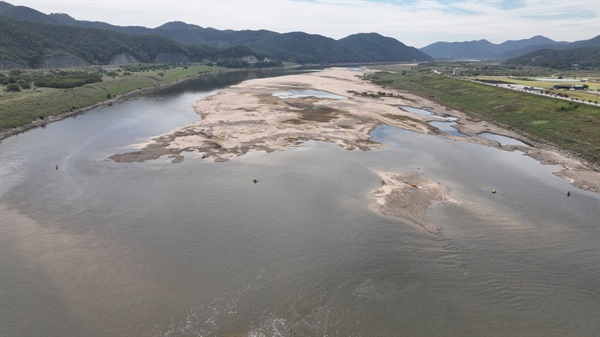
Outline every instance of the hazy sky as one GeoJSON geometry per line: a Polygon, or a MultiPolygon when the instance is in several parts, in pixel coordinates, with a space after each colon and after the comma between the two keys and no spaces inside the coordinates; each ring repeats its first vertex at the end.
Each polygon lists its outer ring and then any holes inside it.
{"type": "Polygon", "coordinates": [[[355,33],[372,32],[395,38],[408,45],[420,48],[438,41],[452,42],[486,39],[493,43],[530,38],[536,35],[543,35],[557,41],[570,41],[585,40],[600,35],[600,0],[346,0],[342,1],[324,0],[157,0],[153,1],[123,0],[32,0],[13,1],[8,0],[10,4],[27,6],[47,14],[52,13],[66,13],[79,20],[101,21],[116,25],[135,25],[153,28],[170,21],[180,21],[205,27],[239,30],[248,29],[265,29],[282,33],[293,31],[302,31],[338,39],[355,33]]]}

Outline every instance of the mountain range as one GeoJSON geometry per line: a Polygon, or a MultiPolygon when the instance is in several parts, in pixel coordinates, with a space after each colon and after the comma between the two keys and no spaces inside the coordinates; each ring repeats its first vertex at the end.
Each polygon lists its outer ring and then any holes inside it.
{"type": "Polygon", "coordinates": [[[105,64],[119,62],[160,62],[202,61],[252,56],[259,60],[267,58],[304,64],[325,63],[354,63],[428,61],[433,60],[430,56],[397,40],[374,33],[359,33],[337,40],[323,36],[301,32],[279,33],[266,30],[250,31],[217,30],[179,22],[170,22],[154,29],[135,26],[122,27],[100,22],[79,21],[66,14],[45,14],[25,6],[16,6],[0,1],[0,29],[6,33],[0,41],[0,60],[11,65],[27,65],[31,67],[48,67],[47,61],[59,57],[59,64],[68,55],[89,64],[105,64]]]}
{"type": "Polygon", "coordinates": [[[289,61],[302,64],[367,63],[396,62],[424,62],[436,59],[448,59],[507,60],[517,58],[515,62],[551,64],[566,67],[573,63],[595,67],[593,58],[600,45],[600,36],[589,40],[573,42],[557,42],[543,36],[537,36],[527,39],[494,44],[486,40],[458,42],[437,42],[420,49],[408,46],[395,39],[375,33],[358,33],[336,40],[325,36],[300,32],[279,33],[267,30],[219,30],[176,21],[167,23],[155,28],[135,26],[117,26],[106,23],[76,20],[67,14],[45,14],[26,6],[15,6],[0,0],[0,29],[3,33],[0,42],[0,69],[21,66],[43,68],[63,65],[97,64],[117,64],[145,62],[171,63],[228,61],[227,64],[239,64],[240,59],[257,61],[262,60],[289,61]],[[583,48],[579,53],[557,52],[575,48],[583,48]]]}
{"type": "Polygon", "coordinates": [[[573,42],[560,42],[554,41],[546,37],[538,35],[528,39],[518,40],[511,40],[498,44],[494,44],[484,39],[476,41],[454,42],[437,42],[419,49],[436,59],[467,59],[484,60],[488,59],[495,60],[507,60],[519,57],[529,53],[541,50],[564,50],[578,48],[600,48],[599,40],[600,35],[593,39],[573,42]]]}

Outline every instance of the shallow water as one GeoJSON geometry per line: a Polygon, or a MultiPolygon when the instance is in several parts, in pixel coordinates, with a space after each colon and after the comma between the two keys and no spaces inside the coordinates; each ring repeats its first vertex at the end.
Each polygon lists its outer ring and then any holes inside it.
{"type": "Polygon", "coordinates": [[[436,114],[425,109],[421,109],[407,106],[401,106],[400,108],[405,111],[412,113],[418,114],[426,116],[444,118],[441,116],[436,114]]]}
{"type": "Polygon", "coordinates": [[[440,132],[445,133],[456,136],[463,137],[468,137],[468,136],[462,133],[455,128],[456,122],[446,121],[434,121],[427,123],[430,125],[438,129],[439,131],[440,132]]]}
{"type": "Polygon", "coordinates": [[[502,145],[513,145],[528,146],[528,145],[520,141],[513,138],[508,137],[491,133],[482,133],[477,136],[479,136],[488,139],[494,140],[498,142],[502,145]]]}
{"type": "Polygon", "coordinates": [[[215,91],[196,82],[165,92],[134,98],[4,140],[0,143],[1,159],[0,314],[0,335],[113,336],[212,336],[221,335],[278,336],[320,335],[329,336],[441,336],[595,336],[600,328],[600,267],[599,195],[577,189],[552,174],[558,167],[542,165],[518,152],[509,152],[388,127],[374,129],[374,139],[387,145],[381,150],[364,152],[343,150],[332,144],[308,141],[300,147],[272,153],[253,152],[225,163],[206,162],[189,155],[182,164],[171,164],[168,158],[133,164],[114,163],[105,158],[143,140],[199,119],[190,105],[215,91]],[[381,185],[374,171],[417,172],[448,186],[462,205],[438,205],[429,209],[428,218],[442,228],[442,235],[429,234],[408,221],[370,211],[370,193],[381,185]]]}
{"type": "Polygon", "coordinates": [[[407,106],[401,106],[400,108],[403,110],[408,112],[426,116],[438,118],[438,119],[450,122],[455,122],[458,118],[450,116],[442,116],[425,109],[416,108],[407,106]]]}

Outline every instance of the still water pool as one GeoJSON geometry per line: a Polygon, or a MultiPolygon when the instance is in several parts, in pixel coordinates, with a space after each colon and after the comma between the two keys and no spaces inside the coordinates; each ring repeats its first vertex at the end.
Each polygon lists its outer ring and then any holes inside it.
{"type": "Polygon", "coordinates": [[[7,139],[0,143],[1,158],[0,295],[0,335],[7,336],[413,336],[597,336],[600,329],[600,266],[599,195],[577,189],[551,173],[559,168],[542,165],[518,152],[509,152],[383,126],[373,130],[373,138],[387,146],[374,152],[346,151],[334,145],[310,141],[297,148],[271,153],[254,152],[221,164],[190,157],[176,165],[166,159],[130,164],[116,163],[106,159],[143,140],[200,119],[192,110],[192,103],[254,74],[222,79],[218,86],[197,81],[147,96],[137,97],[7,139]],[[370,192],[381,186],[376,171],[419,172],[449,187],[462,205],[439,204],[429,209],[428,219],[443,229],[440,235],[429,234],[408,221],[370,211],[370,192]]]}

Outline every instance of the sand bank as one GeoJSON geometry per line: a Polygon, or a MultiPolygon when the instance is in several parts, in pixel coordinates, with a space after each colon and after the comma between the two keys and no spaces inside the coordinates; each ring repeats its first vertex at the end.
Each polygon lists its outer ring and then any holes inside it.
{"type": "Polygon", "coordinates": [[[373,207],[385,214],[403,217],[417,224],[430,233],[438,234],[441,230],[437,225],[426,220],[426,210],[433,203],[439,202],[458,203],[452,196],[451,198],[449,189],[437,182],[430,180],[420,173],[400,173],[376,172],[382,180],[382,186],[371,194],[378,201],[373,207]]]}
{"type": "MultiPolygon", "coordinates": [[[[196,103],[194,109],[203,118],[197,122],[160,136],[140,145],[140,151],[113,155],[109,158],[118,162],[139,162],[169,155],[175,163],[183,160],[182,152],[192,152],[204,160],[225,161],[253,150],[271,152],[299,145],[308,139],[334,143],[347,150],[370,150],[385,146],[371,140],[370,133],[378,125],[389,125],[425,134],[438,134],[455,141],[474,143],[509,151],[521,151],[545,164],[561,165],[564,169],[556,174],[566,179],[577,187],[598,193],[600,189],[600,173],[591,169],[568,154],[542,144],[536,144],[516,133],[485,121],[472,119],[460,111],[452,110],[421,97],[389,89],[384,89],[360,78],[369,70],[356,71],[343,68],[331,68],[324,71],[279,77],[249,80],[196,103]],[[452,116],[456,123],[455,127],[464,137],[444,133],[427,123],[442,120],[452,116]],[[478,136],[482,132],[492,133],[517,139],[531,145],[502,145],[498,142],[478,136]],[[403,106],[424,109],[437,115],[433,116],[408,112],[403,106]]],[[[445,189],[419,175],[382,174],[385,189],[374,193],[381,205],[382,212],[407,218],[431,232],[438,232],[437,226],[425,222],[425,211],[431,202],[452,200],[445,189]]]]}

